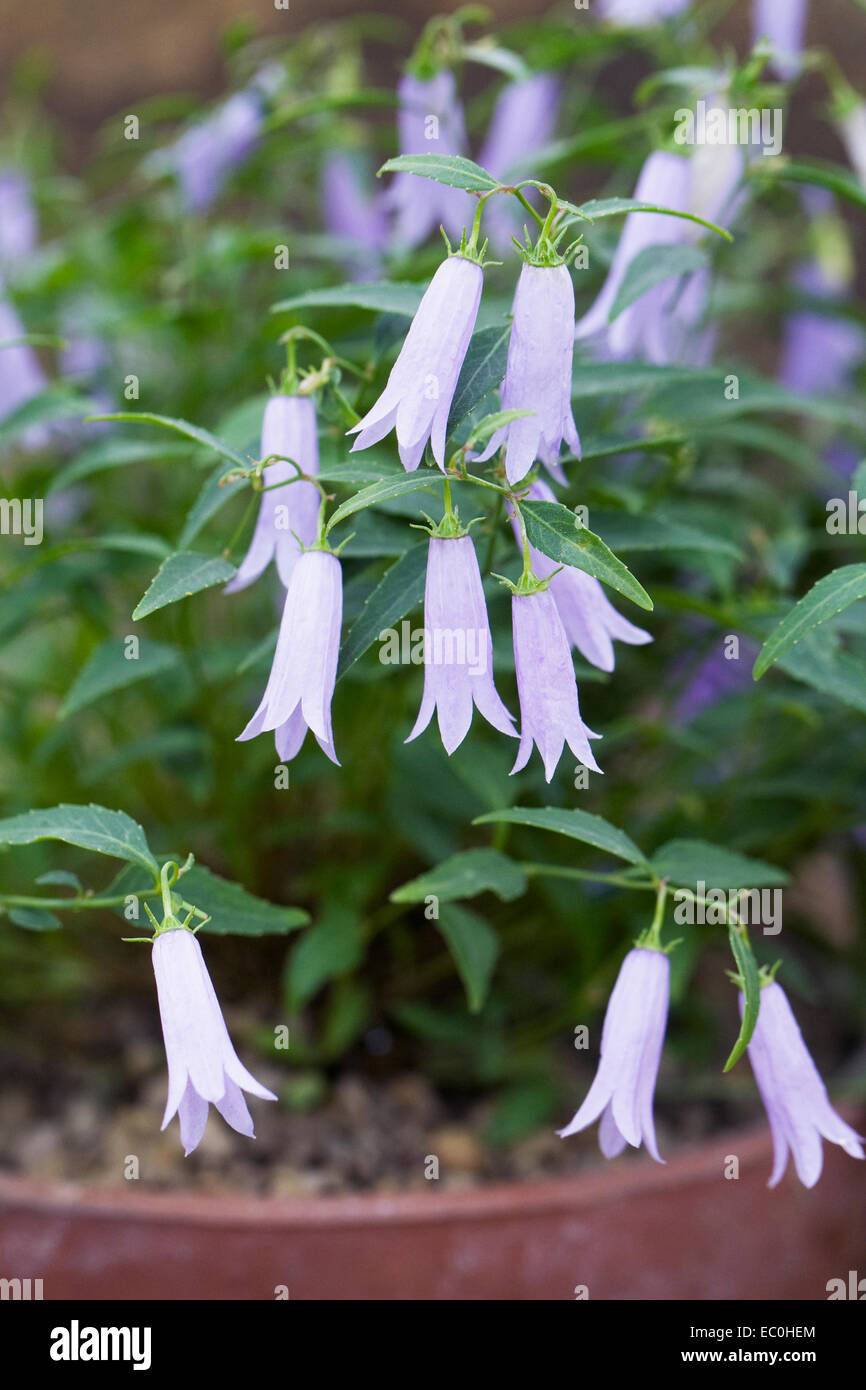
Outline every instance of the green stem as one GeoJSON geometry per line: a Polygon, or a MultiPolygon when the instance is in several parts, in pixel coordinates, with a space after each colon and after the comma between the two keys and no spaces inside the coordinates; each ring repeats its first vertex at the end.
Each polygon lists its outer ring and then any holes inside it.
{"type": "Polygon", "coordinates": [[[630,879],[620,874],[607,874],[577,869],[572,867],[551,864],[521,863],[520,867],[528,876],[539,875],[589,881],[607,884],[612,886],[645,891],[657,891],[657,885],[654,881],[630,879]]]}
{"type": "MultiPolygon", "coordinates": [[[[62,897],[54,898],[20,895],[0,894],[0,902],[2,906],[81,910],[88,908],[109,908],[124,905],[129,894],[106,897],[87,896],[81,897],[62,897]]],[[[136,894],[140,898],[155,896],[161,892],[160,888],[152,888],[136,894]]]]}

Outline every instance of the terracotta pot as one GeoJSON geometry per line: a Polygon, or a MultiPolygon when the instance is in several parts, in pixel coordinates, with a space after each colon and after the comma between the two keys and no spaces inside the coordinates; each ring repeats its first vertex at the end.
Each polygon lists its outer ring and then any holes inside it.
{"type": "Polygon", "coordinates": [[[457,1191],[431,1184],[428,1192],[398,1196],[366,1195],[304,1200],[251,1199],[93,1189],[0,1177],[0,1276],[43,1278],[45,1299],[273,1299],[279,1285],[294,1299],[381,1300],[574,1299],[576,1286],[586,1285],[590,1299],[825,1299],[827,1281],[854,1268],[866,1274],[866,1166],[825,1145],[825,1175],[813,1191],[805,1191],[790,1172],[774,1193],[766,1189],[771,1157],[767,1129],[731,1132],[676,1156],[663,1168],[643,1158],[620,1161],[574,1177],[457,1191]],[[727,1155],[739,1158],[739,1179],[724,1178],[727,1155]]]}

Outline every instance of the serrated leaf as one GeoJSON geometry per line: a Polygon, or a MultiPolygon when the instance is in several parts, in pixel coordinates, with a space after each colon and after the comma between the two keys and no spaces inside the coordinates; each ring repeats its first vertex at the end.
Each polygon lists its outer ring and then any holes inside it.
{"type": "Polygon", "coordinates": [[[487,193],[500,186],[499,180],[473,161],[462,156],[428,153],[415,155],[399,155],[388,160],[378,171],[378,176],[390,172],[402,172],[433,179],[446,185],[472,192],[487,193]]]}
{"type": "Polygon", "coordinates": [[[102,421],[121,421],[139,424],[153,424],[176,432],[212,450],[243,470],[249,467],[250,459],[244,457],[228,444],[211,433],[180,418],[167,417],[147,412],[117,412],[96,416],[91,418],[102,421]]]}
{"type": "Polygon", "coordinates": [[[62,925],[61,920],[53,913],[45,909],[25,907],[13,907],[8,910],[9,919],[17,926],[34,931],[51,931],[59,929],[62,925]]]}
{"type": "Polygon", "coordinates": [[[193,552],[180,551],[170,555],[163,563],[132,615],[133,620],[139,620],[162,608],[210,587],[227,582],[236,572],[235,566],[222,557],[193,552]]]}
{"type": "Polygon", "coordinates": [[[475,819],[472,824],[506,822],[551,831],[583,842],[635,865],[646,864],[645,856],[627,834],[599,816],[577,809],[512,807],[487,813],[475,819]]]}
{"type": "Polygon", "coordinates": [[[547,556],[560,564],[571,565],[601,580],[646,610],[652,610],[653,604],[650,597],[624,564],[620,561],[600,538],[581,524],[573,512],[560,503],[545,501],[524,501],[521,506],[529,542],[547,556]]]}
{"type": "Polygon", "coordinates": [[[329,520],[327,528],[328,532],[346,518],[359,510],[393,498],[405,495],[422,488],[429,488],[435,480],[434,474],[428,468],[415,473],[398,475],[394,478],[387,478],[363,489],[338,507],[329,520]]]}
{"type": "Polygon", "coordinates": [[[774,630],[761,649],[753,669],[753,678],[758,679],[782,656],[810,631],[844,610],[852,603],[866,595],[866,564],[854,564],[838,568],[818,581],[790,611],[774,630]]]}
{"type": "Polygon", "coordinates": [[[274,304],[271,309],[271,313],[288,312],[310,308],[337,307],[353,307],[371,311],[413,317],[427,288],[426,284],[384,282],[380,283],[351,283],[307,291],[274,304]]]}
{"type": "Polygon", "coordinates": [[[446,903],[436,924],[445,939],[465,989],[470,1012],[479,1012],[486,999],[493,970],[500,951],[499,938],[487,921],[471,910],[453,903],[446,903]]]}
{"type": "Polygon", "coordinates": [[[48,810],[33,810],[20,815],[0,820],[0,845],[22,845],[46,839],[59,840],[79,847],[126,860],[147,870],[155,876],[159,875],[159,867],[149,847],[142,827],[124,812],[110,810],[92,803],[88,805],[61,804],[48,810]]]}
{"type": "Polygon", "coordinates": [[[162,675],[177,668],[181,656],[175,647],[148,640],[140,642],[137,659],[127,658],[124,654],[125,638],[109,638],[95,649],[73,683],[59,711],[59,718],[66,718],[108,695],[146,679],[162,675]]]}
{"type": "Polygon", "coordinates": [[[477,330],[473,335],[459,375],[450,411],[447,431],[450,436],[457,427],[487,395],[498,387],[504,379],[512,324],[508,323],[502,326],[493,326],[477,330]]]}
{"type": "Polygon", "coordinates": [[[392,626],[423,601],[427,559],[427,547],[415,545],[391,566],[367,600],[361,612],[346,636],[340,655],[338,679],[363,655],[383,630],[392,626]]]}
{"type": "Polygon", "coordinates": [[[492,848],[480,848],[457,853],[434,868],[395,889],[390,896],[392,902],[403,903],[422,902],[432,895],[445,902],[476,896],[484,891],[493,891],[502,901],[510,901],[521,896],[526,891],[527,879],[523,870],[505,855],[492,848]]]}
{"type": "Polygon", "coordinates": [[[744,1006],[740,1032],[723,1070],[727,1072],[732,1068],[745,1051],[754,1032],[760,1009],[760,981],[757,965],[746,932],[732,923],[729,927],[729,941],[739,973],[743,980],[744,1006]]]}
{"type": "MultiPolygon", "coordinates": [[[[240,884],[223,878],[201,864],[194,864],[175,884],[172,894],[211,915],[212,920],[201,927],[201,934],[257,936],[285,934],[307,924],[310,920],[307,912],[300,908],[280,906],[251,894],[240,884]]],[[[152,888],[135,869],[124,869],[112,882],[105,894],[112,896],[137,896],[152,888]]],[[[146,918],[142,908],[138,921],[146,927],[146,918]]],[[[117,908],[117,915],[124,917],[124,908],[117,908]]]]}
{"type": "Polygon", "coordinates": [[[629,263],[609,313],[608,322],[612,323],[630,304],[666,280],[692,273],[708,265],[707,253],[699,247],[683,244],[660,244],[644,248],[629,263]]]}
{"type": "Polygon", "coordinates": [[[653,872],[659,879],[666,878],[672,884],[694,889],[700,881],[708,888],[733,889],[784,885],[788,880],[788,875],[777,866],[698,839],[675,839],[666,843],[653,854],[650,862],[653,872]]]}
{"type": "Polygon", "coordinates": [[[777,667],[790,676],[822,694],[827,695],[861,712],[866,714],[866,662],[841,649],[838,634],[825,626],[810,631],[794,647],[777,659],[777,667]]]}

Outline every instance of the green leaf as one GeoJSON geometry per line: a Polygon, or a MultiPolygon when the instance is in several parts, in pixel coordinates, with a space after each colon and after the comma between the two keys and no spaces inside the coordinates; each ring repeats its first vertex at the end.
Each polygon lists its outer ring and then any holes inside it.
{"type": "MultiPolygon", "coordinates": [[[[238,935],[256,937],[267,935],[283,935],[309,923],[309,914],[300,908],[280,906],[251,894],[239,884],[221,877],[203,865],[195,864],[177,880],[172,892],[178,908],[182,899],[210,915],[212,920],[201,927],[201,933],[220,935],[238,935]]],[[[139,896],[153,888],[135,869],[124,869],[112,882],[106,891],[107,896],[139,896]]],[[[145,926],[147,920],[141,908],[139,917],[133,920],[145,926]]],[[[115,912],[126,920],[124,908],[118,907],[115,912]]]]}
{"type": "Polygon", "coordinates": [[[325,983],[353,971],[360,963],[363,957],[364,935],[363,923],[358,913],[343,905],[334,903],[330,905],[324,918],[308,929],[293,950],[286,975],[286,985],[289,1005],[292,1010],[300,1010],[325,983]]]}
{"type": "Polygon", "coordinates": [[[180,552],[170,555],[163,563],[132,615],[133,620],[138,620],[166,606],[207,588],[227,582],[236,572],[235,566],[222,557],[193,552],[180,552]]]}
{"type": "Polygon", "coordinates": [[[653,604],[649,596],[623,563],[616,557],[599,537],[582,525],[574,513],[560,503],[544,501],[524,501],[521,506],[530,543],[557,563],[573,566],[603,581],[630,599],[643,609],[652,610],[653,604]]]}
{"type": "Polygon", "coordinates": [[[432,471],[426,468],[410,474],[402,473],[396,477],[384,479],[362,490],[340,505],[330,518],[327,528],[328,532],[346,518],[357,511],[390,499],[404,495],[423,488],[429,488],[435,479],[432,471]]]}
{"type": "Polygon", "coordinates": [[[182,551],[188,547],[204,527],[229,499],[250,485],[245,479],[239,479],[227,483],[222,481],[226,475],[225,465],[220,463],[207,479],[187,516],[178,541],[178,547],[182,551]]]}
{"type": "Polygon", "coordinates": [[[355,307],[371,311],[413,317],[427,288],[426,284],[384,282],[380,283],[351,283],[307,291],[274,304],[271,309],[271,313],[288,312],[310,308],[337,307],[355,307]]]}
{"type": "Polygon", "coordinates": [[[53,913],[45,909],[25,907],[13,907],[8,910],[9,919],[16,925],[32,931],[51,931],[59,929],[62,924],[59,918],[53,913]]]}
{"type": "Polygon", "coordinates": [[[346,636],[340,655],[338,679],[363,655],[383,630],[391,627],[422,602],[424,594],[427,558],[427,546],[415,545],[391,566],[367,600],[361,612],[346,636]]]}
{"type": "Polygon", "coordinates": [[[467,446],[476,447],[484,444],[500,429],[519,418],[534,414],[533,410],[519,409],[509,409],[493,413],[483,418],[473,430],[466,441],[467,446]]]}
{"type": "Polygon", "coordinates": [[[378,170],[378,176],[388,172],[404,172],[433,179],[443,184],[473,192],[486,193],[501,186],[498,179],[473,161],[462,156],[429,153],[413,155],[400,155],[390,159],[378,170]]]}
{"type": "Polygon", "coordinates": [[[825,625],[811,631],[777,661],[778,667],[796,680],[861,712],[866,714],[866,663],[841,648],[838,634],[825,625]]]}
{"type": "Polygon", "coordinates": [[[699,881],[708,888],[731,889],[784,885],[788,880],[787,874],[777,866],[698,839],[674,839],[659,848],[650,860],[653,872],[659,879],[666,878],[671,884],[695,889],[699,881]]]}
{"type": "Polygon", "coordinates": [[[485,1002],[492,974],[500,949],[498,936],[484,919],[471,910],[453,903],[447,903],[437,921],[437,926],[446,941],[465,989],[470,1012],[479,1012],[485,1002]]]}
{"type": "Polygon", "coordinates": [[[64,870],[51,870],[39,876],[35,881],[38,886],[51,885],[69,886],[74,890],[74,895],[79,895],[83,891],[81,882],[77,874],[64,870]]]}
{"type": "Polygon", "coordinates": [[[818,581],[789,612],[764,643],[753,668],[753,676],[757,680],[782,656],[811,630],[844,610],[852,603],[866,595],[866,564],[853,564],[838,568],[818,581]]]}
{"type": "Polygon", "coordinates": [[[635,865],[645,865],[645,857],[627,834],[599,816],[577,809],[512,807],[487,813],[474,820],[473,824],[504,822],[552,831],[586,843],[635,865]]]}
{"type": "Polygon", "coordinates": [[[448,423],[448,435],[452,434],[458,426],[487,395],[498,387],[504,379],[511,331],[510,321],[503,325],[496,325],[478,330],[473,335],[461,369],[451,407],[448,423]]]}
{"type": "Polygon", "coordinates": [[[110,810],[92,803],[88,805],[62,804],[47,810],[34,810],[0,821],[0,845],[21,845],[47,839],[59,840],[79,847],[126,860],[145,869],[155,877],[159,876],[159,866],[151,852],[141,826],[123,812],[110,810]]]}
{"type": "Polygon", "coordinates": [[[668,279],[685,275],[701,269],[709,263],[706,253],[699,247],[687,245],[660,244],[647,247],[636,255],[629,263],[608,316],[608,322],[612,322],[632,303],[653,288],[668,279]]]}
{"type": "Polygon", "coordinates": [[[560,199],[557,205],[579,219],[594,222],[610,216],[616,216],[638,211],[680,217],[698,224],[716,233],[730,242],[734,239],[727,230],[694,214],[626,198],[612,197],[604,199],[593,199],[581,205],[577,205],[560,199]]]}
{"type": "Polygon", "coordinates": [[[394,478],[405,475],[405,469],[389,460],[376,461],[360,457],[356,460],[320,469],[316,476],[322,482],[338,486],[359,487],[388,478],[394,478]]]}
{"type": "Polygon", "coordinates": [[[59,718],[66,718],[107,695],[143,680],[162,675],[177,668],[181,659],[178,652],[173,646],[148,640],[140,642],[138,657],[128,659],[124,653],[126,638],[109,638],[95,649],[76,678],[59,711],[59,718]]]}
{"type": "Polygon", "coordinates": [[[836,165],[801,161],[788,162],[784,159],[754,160],[749,167],[749,173],[752,178],[811,185],[823,188],[846,199],[861,208],[866,208],[866,190],[860,180],[848,170],[836,165]]]}
{"type": "Polygon", "coordinates": [[[94,474],[132,464],[157,460],[170,460],[185,456],[188,452],[185,446],[163,441],[154,442],[112,437],[100,440],[95,444],[83,450],[76,458],[53,474],[45,494],[50,495],[94,474]]]}
{"type": "Polygon", "coordinates": [[[446,902],[474,896],[486,891],[493,891],[502,901],[510,901],[521,896],[526,891],[527,881],[524,871],[505,855],[492,848],[480,848],[457,853],[427,872],[405,883],[391,893],[391,901],[399,903],[418,903],[432,896],[446,902]]]}
{"type": "Polygon", "coordinates": [[[214,451],[242,469],[249,468],[250,459],[244,457],[224,441],[205,430],[182,419],[167,417],[147,412],[119,412],[91,417],[96,420],[109,420],[160,426],[178,433],[214,451]]]}
{"type": "Polygon", "coordinates": [[[729,940],[738,971],[743,980],[744,1008],[740,1032],[723,1070],[727,1072],[731,1069],[743,1054],[753,1034],[760,1008],[760,981],[756,962],[745,930],[732,924],[729,927],[729,940]]]}
{"type": "Polygon", "coordinates": [[[726,554],[739,561],[743,558],[741,550],[727,538],[663,517],[597,511],[593,508],[592,517],[607,543],[614,551],[669,551],[712,551],[726,554]]]}

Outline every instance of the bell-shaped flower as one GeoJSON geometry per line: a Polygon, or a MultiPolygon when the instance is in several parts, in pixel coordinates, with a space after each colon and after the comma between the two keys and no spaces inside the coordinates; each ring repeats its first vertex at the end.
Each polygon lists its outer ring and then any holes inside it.
{"type": "Polygon", "coordinates": [[[599,1145],[605,1157],[617,1156],[627,1143],[637,1148],[643,1142],[654,1160],[663,1162],[658,1152],[653,1115],[653,1100],[665,1033],[669,996],[670,967],[667,955],[658,950],[636,946],[625,958],[609,1001],[603,1026],[598,1070],[586,1097],[569,1124],[559,1133],[562,1138],[573,1135],[600,1118],[599,1145]]]}
{"type": "Polygon", "coordinates": [[[808,13],[808,0],[753,0],[752,25],[753,44],[762,38],[769,38],[774,49],[770,66],[783,81],[797,77],[802,67],[802,53],[808,13]]]}
{"type": "Polygon", "coordinates": [[[512,598],[512,619],[515,665],[520,708],[520,743],[512,773],[521,770],[528,762],[534,743],[538,748],[544,764],[546,781],[550,782],[566,743],[584,766],[594,771],[600,771],[590,748],[589,738],[600,737],[585,727],[580,713],[577,688],[570,646],[555,600],[549,589],[540,588],[530,593],[514,592],[512,598]]]}
{"type": "MultiPolygon", "coordinates": [[[[822,1137],[840,1146],[854,1158],[864,1158],[863,1140],[838,1114],[831,1105],[826,1089],[808,1050],[782,987],[774,981],[762,988],[758,1018],[748,1049],[749,1059],[767,1114],[773,1139],[774,1163],[768,1186],[776,1186],[786,1170],[789,1152],[793,1154],[797,1175],[806,1187],[813,1187],[821,1175],[823,1160],[822,1137]]],[[[745,1003],[740,995],[741,1014],[745,1003]]]]}
{"type": "MultiPolygon", "coordinates": [[[[589,662],[604,671],[613,671],[615,664],[613,641],[619,640],[635,646],[653,641],[651,635],[622,616],[608,599],[601,583],[592,576],[571,566],[557,566],[555,562],[534,547],[529,546],[532,570],[538,578],[549,580],[549,591],[553,596],[569,642],[589,662]]],[[[537,479],[531,484],[527,498],[555,502],[555,495],[543,480],[537,479]]],[[[519,525],[515,517],[511,523],[519,545],[521,541],[519,525]]]]}
{"type": "Polygon", "coordinates": [[[38,237],[38,224],[28,181],[19,171],[13,168],[1,168],[0,173],[0,268],[8,270],[24,261],[35,248],[38,237]]]}
{"type": "Polygon", "coordinates": [[[401,461],[408,472],[417,469],[429,437],[435,462],[443,469],[447,424],[454,393],[475,324],[482,291],[483,271],[476,261],[454,253],[439,266],[422,299],[384,390],[374,406],[348,433],[359,434],[352,451],[364,449],[378,442],[395,428],[401,461]]]}
{"type": "Polygon", "coordinates": [[[506,448],[505,463],[508,481],[512,484],[520,481],[539,458],[556,479],[565,482],[558,460],[563,439],[578,457],[581,445],[571,409],[572,369],[574,342],[574,292],[570,274],[565,264],[541,266],[523,263],[515,294],[512,325],[502,395],[502,411],[521,410],[533,412],[515,419],[495,432],[478,461],[489,459],[503,444],[506,448]]]}
{"type": "Polygon", "coordinates": [[[334,553],[313,549],[304,551],[295,566],[287,592],[276,649],[267,685],[260,705],[237,741],[248,740],[263,732],[274,730],[278,755],[284,762],[293,759],[299,751],[310,728],[324,753],[337,764],[332,728],[331,705],[336,678],[342,615],[342,578],[340,562],[334,553]]]}
{"type": "Polygon", "coordinates": [[[792,391],[823,396],[841,391],[848,385],[854,368],[863,359],[866,342],[862,328],[830,311],[834,305],[842,308],[848,289],[845,276],[833,274],[815,258],[797,267],[793,280],[794,288],[803,295],[826,302],[828,313],[809,308],[798,309],[787,317],[784,326],[779,378],[792,391]]]}
{"type": "Polygon", "coordinates": [[[153,941],[152,956],[169,1075],[167,1103],[161,1129],[165,1129],[175,1114],[179,1116],[181,1140],[187,1156],[198,1146],[206,1127],[210,1103],[214,1104],[227,1123],[239,1133],[254,1137],[253,1123],[242,1092],[273,1101],[278,1098],[254,1078],[240,1061],[233,1046],[196,935],[181,926],[159,932],[153,941]]]}
{"type": "Polygon", "coordinates": [[[382,197],[372,193],[363,180],[358,158],[345,150],[335,150],[327,156],[323,168],[321,194],[323,219],[328,232],[336,239],[348,272],[356,282],[376,278],[381,266],[381,258],[387,231],[382,197]]]}
{"type": "MultiPolygon", "coordinates": [[[[443,68],[429,80],[409,75],[402,76],[398,88],[398,153],[406,155],[427,154],[461,155],[466,153],[466,137],[462,107],[457,95],[454,74],[443,68]]],[[[451,238],[458,238],[474,207],[469,196],[462,190],[404,172],[396,174],[385,196],[385,207],[394,214],[393,237],[398,247],[409,250],[423,242],[441,225],[451,238]]]]}
{"type": "Polygon", "coordinates": [[[430,536],[424,606],[424,688],[421,709],[406,743],[417,737],[429,724],[435,708],[443,744],[449,756],[460,745],[469,730],[474,706],[497,731],[516,737],[513,720],[495,689],[492,666],[492,643],[480,571],[470,534],[447,537],[430,536]]]}
{"type": "MultiPolygon", "coordinates": [[[[479,159],[479,164],[502,182],[531,176],[531,158],[550,141],[556,124],[559,96],[559,84],[552,73],[538,72],[530,77],[507,84],[499,95],[479,159]]],[[[491,245],[499,252],[510,251],[512,237],[522,240],[521,231],[526,215],[513,196],[498,196],[485,205],[484,228],[491,245]]],[[[532,189],[524,189],[524,194],[531,197],[532,189]]]]}
{"type": "Polygon", "coordinates": [[[318,472],[318,445],[315,409],[312,398],[295,395],[275,395],[268,401],[264,413],[261,441],[261,459],[276,455],[280,457],[266,467],[263,473],[264,488],[252,540],[238,571],[225,587],[226,594],[242,590],[255,581],[275,556],[280,579],[287,588],[303,547],[311,547],[317,539],[320,498],[315,484],[298,479],[298,470],[310,476],[318,472]]]}
{"type": "Polygon", "coordinates": [[[229,174],[249,157],[258,142],[263,118],[262,96],[259,92],[252,88],[234,94],[201,121],[184,131],[177,140],[166,158],[160,157],[154,164],[164,168],[166,164],[173,169],[178,180],[182,201],[189,212],[198,213],[206,211],[217,198],[229,174]]]}

